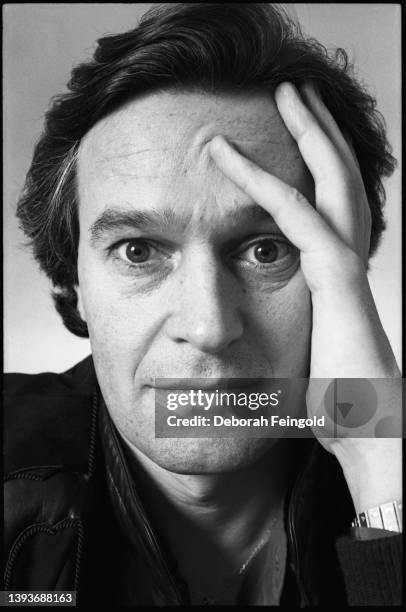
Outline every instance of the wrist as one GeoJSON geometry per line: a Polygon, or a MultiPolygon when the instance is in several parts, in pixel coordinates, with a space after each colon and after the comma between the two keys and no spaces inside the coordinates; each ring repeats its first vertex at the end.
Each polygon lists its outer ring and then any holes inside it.
{"type": "Polygon", "coordinates": [[[395,500],[402,501],[402,439],[390,439],[361,439],[346,440],[345,446],[336,444],[332,449],[342,468],[354,505],[355,510],[357,514],[369,509],[395,500]]]}

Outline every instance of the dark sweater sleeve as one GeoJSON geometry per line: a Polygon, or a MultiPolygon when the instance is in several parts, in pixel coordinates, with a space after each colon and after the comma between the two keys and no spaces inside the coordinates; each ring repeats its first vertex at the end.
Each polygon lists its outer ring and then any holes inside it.
{"type": "Polygon", "coordinates": [[[347,536],[340,537],[336,544],[340,564],[344,577],[349,606],[381,606],[402,605],[402,533],[376,539],[364,540],[358,540],[353,537],[347,536]]]}

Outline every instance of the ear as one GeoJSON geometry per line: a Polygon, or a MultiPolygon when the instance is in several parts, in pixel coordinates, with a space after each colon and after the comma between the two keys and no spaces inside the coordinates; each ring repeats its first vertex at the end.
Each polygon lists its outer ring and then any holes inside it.
{"type": "Polygon", "coordinates": [[[85,312],[82,293],[79,285],[75,285],[75,289],[77,297],[77,308],[79,312],[81,319],[85,322],[87,322],[85,312]]]}

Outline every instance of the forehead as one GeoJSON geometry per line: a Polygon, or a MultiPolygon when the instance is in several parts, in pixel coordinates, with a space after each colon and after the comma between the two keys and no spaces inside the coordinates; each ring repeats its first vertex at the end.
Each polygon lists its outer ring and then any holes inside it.
{"type": "Polygon", "coordinates": [[[220,132],[253,156],[258,155],[262,161],[275,164],[295,161],[299,157],[297,148],[282,121],[272,97],[266,94],[226,95],[212,95],[201,93],[183,93],[167,91],[145,96],[129,103],[94,126],[82,141],[80,159],[85,171],[109,172],[114,169],[129,167],[137,170],[134,176],[142,177],[142,171],[153,170],[158,163],[162,174],[178,171],[185,162],[193,162],[193,157],[198,157],[207,142],[220,132]],[[162,167],[162,160],[166,161],[165,168],[162,167]]]}
{"type": "Polygon", "coordinates": [[[216,95],[193,92],[163,91],[135,99],[102,120],[91,129],[82,141],[79,150],[79,199],[81,207],[94,208],[94,213],[113,205],[140,208],[155,207],[173,202],[176,192],[178,207],[221,199],[227,207],[227,198],[234,203],[237,195],[244,200],[244,195],[223,176],[209,156],[207,145],[216,134],[223,134],[244,154],[265,169],[297,188],[301,188],[304,180],[305,168],[296,144],[286,129],[270,94],[222,94],[216,95]]]}

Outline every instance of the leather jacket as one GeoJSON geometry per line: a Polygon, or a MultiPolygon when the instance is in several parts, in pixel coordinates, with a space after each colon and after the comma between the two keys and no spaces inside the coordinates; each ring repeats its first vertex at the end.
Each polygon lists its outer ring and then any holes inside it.
{"type": "MultiPolygon", "coordinates": [[[[121,443],[100,394],[91,356],[63,374],[6,374],[5,397],[5,508],[6,516],[4,589],[9,590],[76,590],[78,605],[114,603],[124,605],[180,605],[189,603],[187,588],[177,570],[176,563],[152,524],[135,479],[130,474],[121,443]]],[[[330,604],[347,605],[344,579],[336,548],[337,539],[348,534],[354,508],[338,462],[313,439],[292,440],[292,452],[298,451],[298,466],[296,479],[286,502],[285,525],[288,542],[288,560],[280,605],[299,606],[330,604]]]]}

